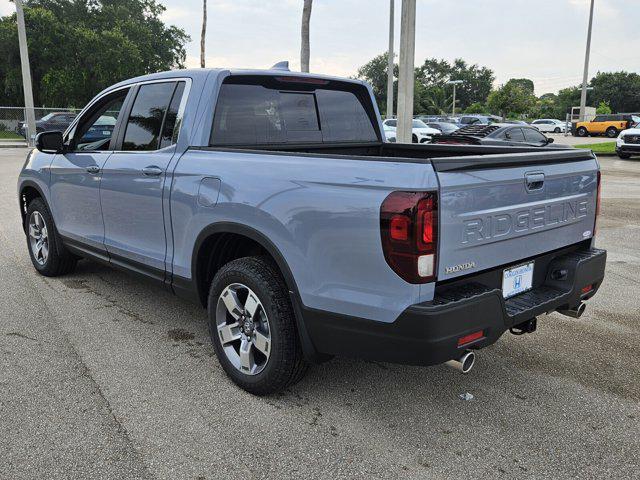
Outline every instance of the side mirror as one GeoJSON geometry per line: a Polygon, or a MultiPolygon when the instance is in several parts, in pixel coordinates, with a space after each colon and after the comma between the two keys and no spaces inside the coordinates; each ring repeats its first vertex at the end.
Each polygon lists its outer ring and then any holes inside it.
{"type": "Polygon", "coordinates": [[[51,153],[60,153],[64,151],[63,134],[59,131],[50,131],[46,132],[42,132],[38,134],[35,139],[35,145],[38,150],[42,152],[51,153]]]}
{"type": "Polygon", "coordinates": [[[554,138],[547,138],[547,144],[555,143],[554,142],[554,138]]]}

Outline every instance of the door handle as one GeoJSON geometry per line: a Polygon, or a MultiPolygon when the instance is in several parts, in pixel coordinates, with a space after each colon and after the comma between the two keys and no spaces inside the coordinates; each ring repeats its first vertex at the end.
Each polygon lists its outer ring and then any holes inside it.
{"type": "Polygon", "coordinates": [[[100,168],[96,165],[92,165],[92,166],[85,167],[87,172],[92,174],[96,174],[100,172],[100,168]]]}
{"type": "Polygon", "coordinates": [[[147,176],[158,176],[162,174],[164,170],[154,165],[149,166],[145,167],[142,169],[142,173],[147,176]]]}
{"type": "Polygon", "coordinates": [[[531,173],[525,175],[525,179],[526,189],[530,192],[539,191],[543,189],[544,183],[544,177],[545,179],[544,173],[531,173]]]}

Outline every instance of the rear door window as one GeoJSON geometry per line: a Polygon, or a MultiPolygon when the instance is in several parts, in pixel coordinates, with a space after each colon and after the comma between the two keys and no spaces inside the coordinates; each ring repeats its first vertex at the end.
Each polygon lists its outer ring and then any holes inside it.
{"type": "Polygon", "coordinates": [[[135,150],[155,150],[159,148],[159,138],[164,119],[176,85],[175,81],[145,84],[140,86],[127,121],[122,150],[128,151],[135,150]]]}
{"type": "Polygon", "coordinates": [[[526,141],[526,142],[531,143],[546,143],[546,137],[534,129],[528,128],[523,129],[526,141]]]}
{"type": "Polygon", "coordinates": [[[350,91],[307,87],[298,91],[289,89],[285,84],[282,89],[271,84],[265,85],[257,84],[227,83],[222,85],[218,98],[211,135],[210,145],[252,145],[290,143],[353,142],[370,142],[378,140],[374,127],[360,99],[350,91]]]}
{"type": "Polygon", "coordinates": [[[520,128],[512,128],[512,129],[508,131],[506,135],[507,139],[513,142],[524,142],[525,138],[520,128]]]}

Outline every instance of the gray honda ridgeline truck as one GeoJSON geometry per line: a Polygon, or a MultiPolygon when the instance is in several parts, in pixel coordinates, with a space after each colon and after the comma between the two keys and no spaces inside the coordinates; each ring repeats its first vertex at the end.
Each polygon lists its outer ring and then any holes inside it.
{"type": "Polygon", "coordinates": [[[604,278],[606,252],[594,247],[600,180],[599,163],[590,151],[509,147],[386,143],[372,91],[367,84],[354,80],[291,72],[280,64],[269,70],[182,70],[149,75],[121,82],[96,96],[65,131],[40,133],[19,177],[18,192],[27,244],[34,267],[46,277],[69,273],[80,258],[92,258],[148,277],[179,295],[193,299],[207,309],[211,337],[218,359],[229,377],[247,391],[261,395],[282,389],[301,378],[309,364],[340,355],[417,365],[450,364],[467,373],[472,367],[475,351],[492,344],[507,330],[517,334],[534,332],[537,316],[554,311],[578,318],[604,278]]]}

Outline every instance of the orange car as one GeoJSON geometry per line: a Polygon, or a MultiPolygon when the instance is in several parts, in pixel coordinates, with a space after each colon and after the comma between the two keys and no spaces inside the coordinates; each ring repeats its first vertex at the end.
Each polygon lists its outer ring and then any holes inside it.
{"type": "Polygon", "coordinates": [[[632,121],[631,115],[613,114],[608,114],[606,115],[597,115],[592,120],[574,123],[572,127],[572,134],[577,136],[584,137],[591,135],[605,135],[611,138],[617,137],[620,131],[630,128],[632,121]]]}

